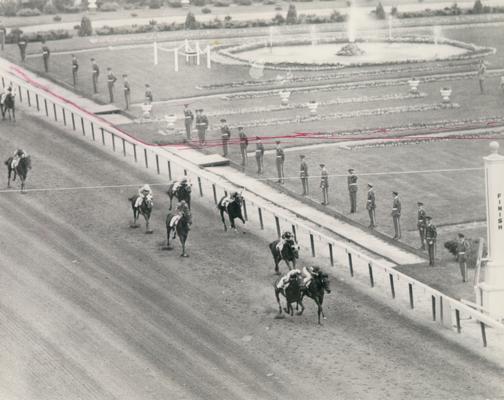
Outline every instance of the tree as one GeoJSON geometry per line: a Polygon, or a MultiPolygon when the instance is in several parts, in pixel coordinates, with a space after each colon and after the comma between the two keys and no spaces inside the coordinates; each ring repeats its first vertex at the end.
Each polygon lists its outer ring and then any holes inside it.
{"type": "Polygon", "coordinates": [[[91,36],[92,34],[92,26],[91,21],[87,16],[83,16],[81,20],[80,29],[79,27],[78,34],[80,36],[91,36]]]}
{"type": "Polygon", "coordinates": [[[483,5],[481,0],[476,0],[473,7],[473,13],[476,14],[481,14],[483,11],[483,5]]]}
{"type": "Polygon", "coordinates": [[[286,19],[286,24],[296,24],[297,22],[297,12],[296,8],[294,4],[290,4],[287,12],[286,19]]]}
{"type": "Polygon", "coordinates": [[[377,19],[383,20],[386,19],[386,13],[383,6],[381,2],[379,2],[376,8],[375,12],[377,19]]]}
{"type": "Polygon", "coordinates": [[[185,26],[185,29],[197,29],[197,22],[195,16],[192,12],[188,12],[188,14],[187,14],[184,26],[185,26]]]}

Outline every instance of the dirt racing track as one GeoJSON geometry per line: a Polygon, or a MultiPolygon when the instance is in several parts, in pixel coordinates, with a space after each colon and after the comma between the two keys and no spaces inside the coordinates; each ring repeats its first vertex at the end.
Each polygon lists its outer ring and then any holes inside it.
{"type": "Polygon", "coordinates": [[[326,298],[324,326],[317,326],[315,304],[308,299],[304,316],[278,320],[272,286],[274,275],[266,238],[244,228],[244,234],[224,233],[215,208],[196,201],[193,208],[193,228],[189,237],[189,259],[179,258],[179,243],[172,252],[161,250],[165,237],[164,220],[169,206],[161,186],[154,186],[153,236],[144,234],[144,229],[130,229],[131,211],[127,199],[142,182],[166,182],[31,115],[20,113],[17,125],[1,124],[1,155],[7,155],[20,146],[32,155],[33,168],[28,179],[28,188],[97,187],[92,189],[33,191],[23,195],[13,190],[0,192],[0,398],[10,400],[103,399],[372,399],[435,398],[478,399],[503,397],[502,368],[483,359],[341,281],[332,280],[332,293],[326,298]],[[128,184],[132,187],[103,188],[99,186],[128,184]]]}

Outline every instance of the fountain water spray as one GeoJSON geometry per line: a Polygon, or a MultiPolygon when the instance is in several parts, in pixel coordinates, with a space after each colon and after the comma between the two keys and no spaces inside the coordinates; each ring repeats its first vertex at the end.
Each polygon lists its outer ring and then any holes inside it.
{"type": "Polygon", "coordinates": [[[311,25],[310,27],[310,31],[311,45],[314,46],[317,44],[318,40],[317,29],[315,25],[311,25]]]}
{"type": "Polygon", "coordinates": [[[388,19],[388,40],[391,41],[392,41],[392,16],[393,15],[389,14],[388,19]]]}
{"type": "Polygon", "coordinates": [[[269,28],[269,43],[270,51],[272,51],[273,45],[273,28],[271,25],[269,28]]]}
{"type": "Polygon", "coordinates": [[[434,25],[433,30],[434,43],[437,47],[438,43],[438,42],[441,36],[441,30],[440,26],[435,26],[434,25]]]}
{"type": "Polygon", "coordinates": [[[348,39],[349,43],[354,43],[356,34],[355,29],[356,18],[355,17],[355,7],[353,1],[350,4],[350,9],[347,18],[348,22],[347,23],[347,31],[348,39]]]}

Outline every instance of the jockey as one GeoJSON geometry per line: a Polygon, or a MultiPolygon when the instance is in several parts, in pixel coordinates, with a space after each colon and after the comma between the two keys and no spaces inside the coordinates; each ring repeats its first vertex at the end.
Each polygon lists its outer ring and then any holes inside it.
{"type": "Polygon", "coordinates": [[[308,287],[312,279],[320,274],[320,268],[317,266],[313,266],[309,267],[303,267],[303,268],[302,272],[304,276],[303,283],[305,287],[308,287]]]}
{"type": "MultiPolygon", "coordinates": [[[[185,200],[181,200],[177,205],[173,217],[171,218],[169,226],[173,229],[177,224],[184,214],[188,215],[190,213],[189,208],[185,200]]],[[[173,238],[175,238],[176,234],[176,230],[174,229],[173,238]]]]}
{"type": "Polygon", "coordinates": [[[238,192],[234,191],[235,192],[229,192],[227,196],[223,198],[221,205],[224,207],[227,207],[230,203],[234,201],[238,195],[238,192]]]}
{"type": "Polygon", "coordinates": [[[277,288],[280,289],[286,290],[289,285],[291,282],[297,280],[299,276],[300,277],[301,273],[302,272],[297,269],[292,269],[279,280],[277,284],[277,288]]]}
{"type": "Polygon", "coordinates": [[[179,187],[186,186],[188,185],[188,181],[187,177],[183,177],[178,181],[175,182],[172,189],[174,194],[179,189],[179,187]]]}
{"type": "Polygon", "coordinates": [[[22,149],[17,149],[12,158],[11,168],[14,169],[16,168],[19,163],[19,161],[27,156],[27,153],[22,149]]]}
{"type": "Polygon", "coordinates": [[[293,234],[289,231],[284,231],[281,236],[281,238],[277,244],[277,246],[276,246],[278,251],[281,252],[285,244],[288,240],[294,240],[293,234]]]}
{"type": "Polygon", "coordinates": [[[135,208],[136,208],[140,207],[143,201],[148,198],[152,199],[152,191],[149,185],[145,183],[145,185],[138,189],[138,196],[135,202],[135,208]]]}

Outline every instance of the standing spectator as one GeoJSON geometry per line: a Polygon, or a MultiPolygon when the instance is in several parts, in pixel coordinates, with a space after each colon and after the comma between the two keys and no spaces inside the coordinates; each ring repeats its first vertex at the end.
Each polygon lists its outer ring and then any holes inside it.
{"type": "Polygon", "coordinates": [[[130,93],[131,91],[129,82],[126,74],[123,74],[123,86],[125,102],[125,109],[127,110],[129,109],[130,99],[130,93]]]}
{"type": "Polygon", "coordinates": [[[5,45],[5,40],[7,33],[7,31],[4,25],[0,23],[0,43],[1,49],[3,52],[5,45]]]}
{"type": "Polygon", "coordinates": [[[78,61],[75,55],[73,53],[72,55],[72,68],[73,86],[76,87],[77,85],[78,73],[79,65],[78,61]]]}
{"type": "MultiPolygon", "coordinates": [[[[153,101],[153,96],[151,88],[149,84],[145,84],[145,98],[148,102],[150,105],[153,101]]],[[[185,106],[187,106],[186,104],[185,106]]]]}
{"type": "Polygon", "coordinates": [[[369,228],[373,229],[374,228],[376,227],[376,217],[375,215],[376,205],[375,195],[372,183],[368,183],[368,188],[367,199],[366,208],[368,211],[369,216],[370,220],[369,228]]]}
{"type": "Polygon", "coordinates": [[[320,171],[321,181],[320,186],[322,193],[322,205],[327,205],[329,204],[328,199],[328,187],[329,189],[328,173],[326,169],[325,164],[320,164],[321,173],[320,171]]]}
{"type": "Polygon", "coordinates": [[[457,256],[457,260],[459,263],[460,270],[463,282],[467,282],[467,256],[466,254],[470,247],[469,242],[465,238],[464,234],[460,233],[458,235],[457,256]]]}
{"type": "Polygon", "coordinates": [[[260,138],[257,135],[256,140],[256,145],[255,156],[257,164],[257,174],[261,174],[263,173],[264,165],[263,163],[264,159],[264,146],[260,138]]]}
{"type": "Polygon", "coordinates": [[[206,142],[206,131],[208,127],[209,123],[208,118],[203,113],[204,109],[199,109],[195,111],[197,111],[196,120],[196,128],[198,132],[199,144],[203,146],[206,142]]]}
{"type": "Polygon", "coordinates": [[[308,166],[307,164],[305,155],[300,155],[300,160],[301,158],[300,165],[300,177],[302,185],[302,195],[306,197],[309,193],[308,176],[308,166]]]}
{"type": "Polygon", "coordinates": [[[356,213],[357,209],[357,195],[358,187],[357,182],[358,178],[354,173],[354,169],[350,168],[348,171],[349,174],[347,178],[348,189],[349,193],[350,201],[350,213],[356,213]]]}
{"type": "Polygon", "coordinates": [[[113,103],[114,101],[114,86],[117,79],[113,73],[111,68],[109,66],[107,69],[107,82],[109,94],[110,103],[113,103]]]}
{"type": "Polygon", "coordinates": [[[26,52],[26,50],[28,43],[25,37],[23,36],[21,36],[18,40],[18,45],[20,52],[21,61],[24,62],[25,62],[26,52]]]}
{"type": "MultiPolygon", "coordinates": [[[[191,134],[192,124],[194,120],[194,115],[192,111],[188,108],[190,104],[184,104],[184,120],[187,140],[190,141],[191,139],[191,134]]],[[[150,100],[152,103],[152,94],[150,91],[150,87],[148,92],[146,89],[146,99],[147,97],[148,99],[150,95],[150,100]]],[[[226,156],[227,154],[227,150],[225,155],[226,156]]],[[[145,86],[148,87],[148,85],[145,86]]]]}
{"type": "Polygon", "coordinates": [[[94,58],[91,58],[92,68],[92,77],[94,94],[97,94],[98,92],[98,80],[100,72],[99,66],[94,58]]]}
{"type": "Polygon", "coordinates": [[[244,128],[240,126],[238,129],[240,147],[241,157],[242,157],[242,161],[241,165],[245,167],[247,160],[247,156],[248,138],[244,131],[244,128]]]}
{"type": "Polygon", "coordinates": [[[284,151],[281,147],[280,144],[281,142],[277,140],[276,143],[276,163],[278,178],[278,183],[283,184],[284,182],[284,166],[285,156],[284,151]]]}
{"type": "Polygon", "coordinates": [[[392,192],[394,196],[393,203],[392,211],[391,215],[392,215],[395,233],[393,239],[397,240],[401,238],[401,228],[400,224],[401,210],[401,201],[400,201],[398,192],[394,191],[395,192],[392,192]]]}
{"type": "Polygon", "coordinates": [[[7,92],[4,99],[4,113],[7,112],[10,121],[11,119],[15,122],[16,121],[15,116],[15,98],[11,87],[8,87],[7,92]]]}
{"type": "Polygon", "coordinates": [[[417,216],[417,226],[419,233],[421,245],[421,249],[425,251],[425,235],[426,223],[425,219],[426,215],[426,212],[423,207],[425,205],[421,202],[417,202],[418,207],[417,216]]]}
{"type": "Polygon", "coordinates": [[[481,59],[479,64],[477,73],[479,82],[480,89],[480,93],[483,94],[484,94],[485,90],[484,89],[484,83],[486,71],[487,67],[485,61],[482,59],[481,59]]]}
{"type": "Polygon", "coordinates": [[[42,43],[42,55],[44,67],[45,72],[48,73],[49,71],[49,65],[50,51],[48,47],[45,43],[45,40],[43,40],[42,43]]]}
{"type": "MultiPolygon", "coordinates": [[[[222,140],[223,156],[226,157],[228,156],[228,143],[230,139],[231,135],[231,132],[229,127],[226,121],[227,120],[223,118],[220,120],[221,124],[221,136],[222,140]]],[[[186,125],[186,130],[187,128],[187,123],[186,125]]]]}
{"type": "Polygon", "coordinates": [[[429,265],[434,267],[435,263],[435,248],[437,235],[437,231],[436,226],[431,223],[432,218],[428,216],[425,217],[426,222],[425,239],[426,239],[429,257],[429,265]]]}

